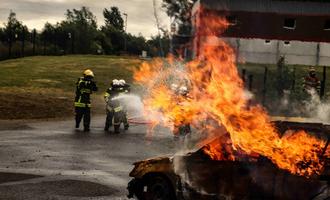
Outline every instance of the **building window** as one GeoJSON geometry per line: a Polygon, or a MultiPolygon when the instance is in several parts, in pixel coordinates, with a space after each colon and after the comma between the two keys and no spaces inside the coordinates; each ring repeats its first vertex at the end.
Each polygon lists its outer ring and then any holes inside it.
{"type": "Polygon", "coordinates": [[[237,23],[237,17],[235,16],[228,16],[226,17],[227,21],[231,24],[229,25],[236,25],[237,23]]]}
{"type": "Polygon", "coordinates": [[[326,20],[324,24],[324,30],[325,30],[329,31],[330,29],[330,20],[326,20]]]}
{"type": "Polygon", "coordinates": [[[272,44],[271,43],[271,41],[269,40],[265,40],[265,44],[268,45],[272,44]]]}
{"type": "Polygon", "coordinates": [[[290,41],[284,41],[284,46],[290,46],[290,41]]]}
{"type": "Polygon", "coordinates": [[[288,29],[292,29],[292,30],[296,28],[296,19],[292,18],[287,18],[284,20],[284,24],[283,28],[288,29]]]}

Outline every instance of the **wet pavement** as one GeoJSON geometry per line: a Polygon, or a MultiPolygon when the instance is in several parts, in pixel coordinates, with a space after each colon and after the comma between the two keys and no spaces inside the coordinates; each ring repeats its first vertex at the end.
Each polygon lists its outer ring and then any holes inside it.
{"type": "Polygon", "coordinates": [[[8,126],[3,126],[0,130],[0,199],[126,199],[126,187],[130,178],[128,174],[133,167],[132,163],[139,160],[162,155],[171,154],[175,153],[173,139],[167,129],[162,129],[156,130],[151,140],[146,138],[146,125],[131,124],[130,130],[120,134],[106,133],[103,130],[104,116],[98,116],[93,118],[91,132],[87,133],[81,131],[77,131],[73,128],[74,124],[73,120],[61,121],[35,122],[10,122],[8,126]]]}

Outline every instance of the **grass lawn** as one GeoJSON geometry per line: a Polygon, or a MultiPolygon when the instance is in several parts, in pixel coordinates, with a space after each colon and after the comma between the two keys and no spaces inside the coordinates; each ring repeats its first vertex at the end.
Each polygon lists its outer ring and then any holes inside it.
{"type": "MultiPolygon", "coordinates": [[[[95,74],[95,79],[99,88],[97,95],[93,95],[94,112],[104,113],[104,103],[102,97],[103,92],[108,88],[112,79],[125,79],[127,82],[132,83],[133,68],[138,66],[142,61],[136,58],[109,56],[79,55],[73,55],[71,56],[39,56],[8,60],[0,62],[0,102],[0,119],[16,119],[49,118],[71,116],[73,115],[73,100],[75,88],[75,83],[78,77],[81,77],[83,70],[89,68],[93,70],[95,74]]],[[[268,67],[268,78],[266,86],[267,91],[266,96],[266,102],[270,107],[277,104],[278,99],[275,86],[276,81],[276,65],[248,64],[238,65],[239,70],[246,69],[246,76],[253,75],[252,90],[258,100],[262,99],[262,92],[264,88],[263,80],[264,76],[264,68],[268,67]]],[[[308,66],[289,66],[290,71],[295,68],[295,87],[293,92],[297,93],[302,90],[302,79],[308,72],[308,66]]],[[[326,97],[330,97],[330,80],[326,82],[326,97]]],[[[321,80],[323,67],[316,67],[318,76],[321,80]]],[[[330,77],[330,68],[327,72],[327,77],[330,77]]]]}
{"type": "Polygon", "coordinates": [[[89,68],[93,70],[96,77],[95,79],[100,87],[100,91],[104,90],[108,87],[111,80],[115,78],[123,78],[130,82],[132,81],[132,69],[134,66],[138,66],[141,61],[138,59],[107,56],[79,55],[74,56],[47,56],[27,57],[25,58],[8,60],[0,62],[0,88],[6,87],[33,88],[53,88],[60,89],[66,92],[73,91],[75,83],[78,77],[81,77],[83,70],[89,68]]]}
{"type": "Polygon", "coordinates": [[[128,82],[132,82],[132,69],[140,64],[141,60],[134,58],[129,58],[110,56],[77,55],[71,56],[39,56],[8,60],[0,62],[0,100],[2,103],[0,106],[0,119],[50,118],[67,116],[73,114],[73,99],[75,88],[75,83],[82,74],[83,70],[89,68],[93,70],[95,74],[95,80],[99,88],[98,94],[93,96],[97,104],[103,104],[101,95],[109,86],[111,80],[115,78],[120,79],[124,79],[128,82]]]}

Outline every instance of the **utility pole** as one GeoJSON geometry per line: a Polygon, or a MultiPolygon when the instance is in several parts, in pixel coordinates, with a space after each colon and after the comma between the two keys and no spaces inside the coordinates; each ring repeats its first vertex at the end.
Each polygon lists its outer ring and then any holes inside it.
{"type": "Polygon", "coordinates": [[[161,29],[159,17],[157,13],[157,9],[156,0],[153,0],[154,16],[156,20],[157,29],[158,29],[159,44],[160,50],[160,56],[163,57],[164,57],[164,52],[162,42],[161,29]]]}
{"type": "Polygon", "coordinates": [[[127,13],[123,13],[123,14],[125,17],[125,25],[124,29],[125,33],[124,38],[124,51],[127,52],[127,36],[126,38],[127,26],[128,14],[127,13]]]}

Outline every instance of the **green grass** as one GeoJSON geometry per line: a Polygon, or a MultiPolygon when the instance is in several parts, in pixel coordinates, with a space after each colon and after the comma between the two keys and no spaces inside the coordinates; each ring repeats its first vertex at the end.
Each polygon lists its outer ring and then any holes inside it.
{"type": "Polygon", "coordinates": [[[63,90],[65,92],[69,92],[74,91],[77,78],[82,76],[83,70],[89,68],[93,70],[95,74],[95,80],[100,88],[99,93],[103,92],[109,85],[112,79],[114,78],[127,80],[128,82],[132,82],[132,69],[141,63],[140,59],[109,56],[77,55],[71,56],[39,56],[8,60],[0,62],[0,88],[36,88],[59,89],[63,90]]]}

